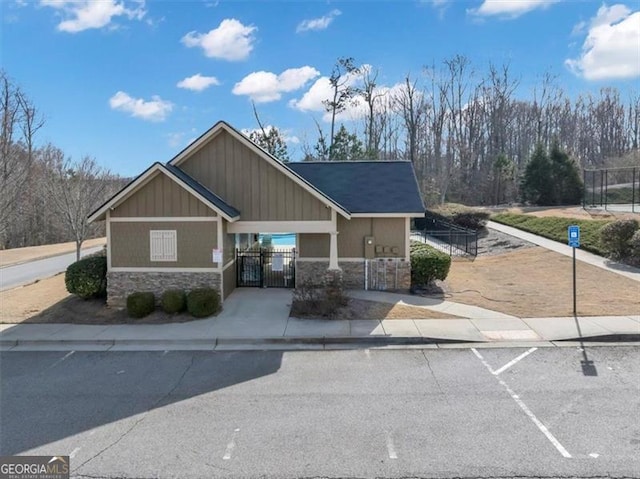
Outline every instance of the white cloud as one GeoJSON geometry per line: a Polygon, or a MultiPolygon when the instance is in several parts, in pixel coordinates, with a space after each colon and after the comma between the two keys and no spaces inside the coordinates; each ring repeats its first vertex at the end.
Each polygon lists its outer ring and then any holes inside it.
{"type": "Polygon", "coordinates": [[[309,81],[321,74],[315,68],[308,66],[304,66],[299,68],[288,69],[278,75],[271,72],[261,71],[251,73],[242,79],[240,82],[236,83],[232,91],[236,95],[246,95],[256,102],[261,103],[279,100],[284,92],[291,92],[303,87],[309,81]]]}
{"type": "Polygon", "coordinates": [[[173,108],[173,103],[163,100],[158,96],[153,95],[151,100],[147,101],[140,99],[133,98],[123,91],[119,91],[110,98],[109,103],[112,109],[128,113],[133,117],[139,118],[150,121],[164,121],[173,108]]]}
{"type": "Polygon", "coordinates": [[[547,8],[553,4],[559,2],[559,0],[485,0],[478,8],[466,10],[471,14],[484,17],[489,16],[498,16],[511,19],[516,18],[524,14],[537,9],[543,9],[547,8]]]}
{"type": "Polygon", "coordinates": [[[334,9],[326,15],[318,18],[312,19],[307,19],[298,24],[296,31],[298,33],[308,31],[318,31],[326,29],[333,21],[337,16],[341,15],[341,10],[334,9]]]}
{"type": "Polygon", "coordinates": [[[216,86],[221,85],[219,81],[216,77],[210,76],[203,76],[199,73],[194,75],[186,78],[177,83],[177,87],[190,90],[199,92],[204,90],[211,86],[216,86]]]}
{"type": "MultiPolygon", "coordinates": [[[[289,106],[298,110],[305,112],[323,112],[322,120],[326,122],[331,122],[331,114],[326,111],[324,102],[330,100],[333,96],[333,90],[328,77],[323,76],[315,81],[308,91],[299,99],[294,99],[289,102],[289,106]]],[[[363,95],[357,93],[346,105],[344,110],[338,113],[335,118],[339,121],[352,121],[364,118],[368,111],[368,106],[363,95]]],[[[377,104],[379,108],[383,106],[387,100],[389,102],[397,90],[405,86],[402,84],[397,84],[390,87],[386,86],[380,86],[375,88],[373,92],[373,97],[378,97],[377,104]]],[[[372,66],[364,64],[361,68],[361,73],[348,75],[345,80],[347,86],[354,87],[361,85],[363,76],[372,66]]]]}
{"type": "Polygon", "coordinates": [[[198,33],[194,31],[187,33],[181,40],[184,45],[188,47],[201,47],[207,57],[221,59],[231,61],[238,61],[246,59],[249,55],[253,48],[253,43],[255,39],[253,35],[257,28],[253,26],[246,26],[235,19],[224,19],[217,28],[211,30],[207,33],[198,33]]]}
{"type": "Polygon", "coordinates": [[[90,29],[98,29],[111,26],[114,18],[123,16],[131,20],[140,20],[146,15],[145,4],[144,0],[137,0],[128,4],[123,1],[113,0],[40,0],[40,5],[50,7],[56,9],[64,18],[57,26],[58,30],[70,33],[76,33],[90,29]]]}
{"type": "MultiPolygon", "coordinates": [[[[286,143],[295,144],[300,144],[300,139],[296,136],[291,134],[290,130],[282,130],[277,128],[272,125],[266,125],[264,128],[265,132],[268,133],[273,129],[277,129],[279,133],[282,138],[286,143]]],[[[254,129],[242,129],[241,131],[245,136],[249,137],[253,133],[261,133],[261,131],[258,127],[254,129]]]]}
{"type": "Polygon", "coordinates": [[[583,77],[588,80],[623,79],[634,78],[640,76],[640,11],[633,12],[624,5],[619,4],[609,7],[605,5],[600,7],[595,17],[591,19],[587,36],[582,47],[581,55],[577,58],[565,60],[565,65],[575,74],[583,77]]]}

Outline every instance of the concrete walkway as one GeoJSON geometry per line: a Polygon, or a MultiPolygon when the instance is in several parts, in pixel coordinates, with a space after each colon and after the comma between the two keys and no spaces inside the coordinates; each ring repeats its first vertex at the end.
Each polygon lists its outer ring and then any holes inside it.
{"type": "Polygon", "coordinates": [[[519,318],[472,306],[426,298],[375,291],[349,291],[351,297],[390,303],[398,303],[458,315],[460,319],[356,320],[305,320],[288,317],[292,296],[291,290],[277,289],[237,289],[225,303],[225,310],[217,317],[183,323],[152,325],[104,325],[34,324],[0,325],[0,350],[106,350],[239,349],[311,349],[413,345],[432,347],[468,342],[489,345],[550,345],[559,340],[602,339],[636,341],[640,340],[640,315],[634,316],[542,318],[519,318]]]}
{"type": "MultiPolygon", "coordinates": [[[[525,240],[549,250],[553,251],[566,256],[572,257],[573,253],[572,248],[564,244],[502,224],[489,221],[487,227],[525,240]]],[[[640,282],[640,269],[610,260],[578,248],[576,250],[576,259],[580,261],[603,269],[626,277],[636,281],[640,282]]]]}

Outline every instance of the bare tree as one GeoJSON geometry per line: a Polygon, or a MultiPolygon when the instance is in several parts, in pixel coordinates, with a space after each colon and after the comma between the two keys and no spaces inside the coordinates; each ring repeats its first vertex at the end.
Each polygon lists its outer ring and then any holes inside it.
{"type": "Polygon", "coordinates": [[[49,169],[50,173],[46,181],[50,202],[56,212],[60,217],[64,225],[72,233],[76,246],[76,258],[80,260],[81,245],[91,232],[91,226],[88,221],[88,215],[103,203],[113,191],[110,187],[116,180],[109,171],[99,166],[93,158],[86,156],[77,162],[64,158],[64,153],[59,149],[50,145],[43,150],[43,158],[49,169]]]}
{"type": "Polygon", "coordinates": [[[332,98],[323,101],[326,111],[331,114],[331,125],[329,151],[333,143],[335,132],[335,125],[336,115],[345,110],[349,102],[357,92],[351,85],[353,75],[357,75],[361,70],[355,65],[353,57],[340,57],[337,61],[329,78],[332,91],[332,98]]]}
{"type": "Polygon", "coordinates": [[[249,138],[276,158],[285,163],[289,161],[289,155],[287,145],[279,129],[274,126],[265,126],[261,120],[258,113],[254,102],[252,102],[253,112],[260,131],[253,131],[249,134],[249,138]]]}
{"type": "Polygon", "coordinates": [[[26,94],[10,80],[4,71],[0,71],[0,215],[0,235],[4,234],[8,224],[8,219],[14,212],[16,199],[22,190],[28,177],[34,154],[34,139],[37,132],[44,124],[44,120],[26,94]]]}

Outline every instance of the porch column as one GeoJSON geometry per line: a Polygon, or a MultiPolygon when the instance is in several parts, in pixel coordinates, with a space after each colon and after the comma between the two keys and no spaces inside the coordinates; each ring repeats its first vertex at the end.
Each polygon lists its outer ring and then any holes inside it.
{"type": "Polygon", "coordinates": [[[330,233],[330,250],[329,265],[328,270],[340,270],[338,262],[338,255],[337,238],[338,232],[334,231],[330,233]]]}

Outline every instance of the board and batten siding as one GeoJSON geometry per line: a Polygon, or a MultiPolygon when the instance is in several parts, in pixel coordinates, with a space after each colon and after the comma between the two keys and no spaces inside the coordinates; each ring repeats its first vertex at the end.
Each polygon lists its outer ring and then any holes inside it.
{"type": "Polygon", "coordinates": [[[195,217],[206,216],[213,217],[217,214],[170,178],[164,174],[159,173],[114,209],[111,213],[111,218],[126,217],[195,217]]]}
{"type": "Polygon", "coordinates": [[[331,210],[321,201],[316,198],[245,145],[225,131],[220,131],[216,136],[179,165],[183,170],[240,211],[242,221],[252,221],[327,220],[331,219],[331,210]]]}
{"type": "Polygon", "coordinates": [[[214,268],[220,266],[212,261],[212,250],[217,247],[217,221],[177,222],[158,222],[111,222],[111,268],[118,268],[214,268]],[[175,230],[177,237],[177,261],[150,261],[150,230],[175,230]]]}
{"type": "MultiPolygon", "coordinates": [[[[405,217],[389,218],[353,218],[349,220],[338,216],[337,221],[339,234],[337,239],[339,258],[364,258],[364,237],[369,236],[374,236],[376,245],[390,248],[394,247],[398,248],[398,255],[381,253],[375,256],[387,257],[392,256],[404,257],[406,241],[406,221],[405,217]]],[[[330,241],[329,234],[299,234],[299,258],[328,258],[330,241]]]]}

